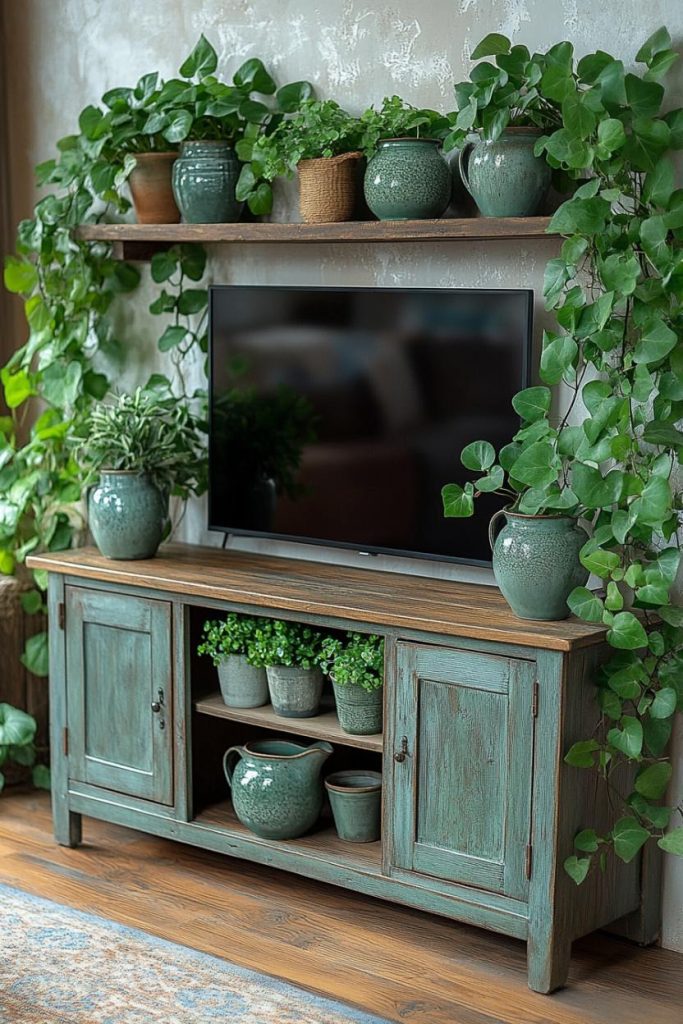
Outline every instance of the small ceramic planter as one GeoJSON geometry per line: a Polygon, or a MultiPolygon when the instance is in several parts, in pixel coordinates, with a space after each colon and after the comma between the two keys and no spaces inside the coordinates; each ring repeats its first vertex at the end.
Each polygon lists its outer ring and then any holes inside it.
{"type": "Polygon", "coordinates": [[[524,619],[547,621],[559,621],[571,615],[566,600],[573,589],[586,584],[589,574],[580,561],[579,553],[589,536],[573,516],[529,516],[502,510],[493,517],[488,530],[493,552],[493,570],[496,582],[515,615],[524,619]],[[502,514],[507,521],[493,543],[495,521],[502,514]]]}
{"type": "Polygon", "coordinates": [[[138,223],[177,223],[181,216],[174,198],[171,179],[173,166],[178,156],[177,152],[147,153],[136,154],[136,164],[129,177],[129,185],[138,223]]]}
{"type": "Polygon", "coordinates": [[[352,218],[356,202],[356,165],[362,154],[358,152],[351,152],[332,157],[302,160],[298,163],[299,204],[302,220],[306,223],[329,223],[346,221],[352,218]]]}
{"type": "Polygon", "coordinates": [[[373,214],[381,220],[400,220],[438,218],[444,213],[451,199],[451,177],[450,170],[441,152],[441,145],[438,140],[409,138],[398,138],[381,141],[375,154],[369,162],[365,173],[364,191],[367,204],[373,214]]]}
{"type": "Polygon", "coordinates": [[[360,843],[374,842],[380,839],[381,797],[382,778],[380,772],[350,770],[337,772],[328,776],[325,783],[337,832],[340,839],[347,842],[360,843]]]}
{"type": "Polygon", "coordinates": [[[154,556],[162,539],[164,529],[168,516],[168,498],[160,492],[147,474],[130,471],[112,471],[101,471],[99,483],[90,490],[88,497],[89,524],[96,544],[102,554],[111,559],[134,560],[150,558],[154,556]]]}
{"type": "Polygon", "coordinates": [[[268,666],[267,677],[271,701],[275,715],[286,718],[306,718],[315,717],[319,712],[323,683],[322,673],[316,668],[308,669],[286,666],[268,666]]]}
{"type": "Polygon", "coordinates": [[[334,692],[338,718],[343,731],[352,735],[372,735],[382,732],[383,702],[383,686],[369,692],[360,686],[353,684],[340,685],[332,678],[334,692]]]}
{"type": "Polygon", "coordinates": [[[507,128],[495,142],[480,140],[466,144],[459,152],[459,167],[462,180],[483,215],[491,217],[519,217],[533,215],[547,192],[551,179],[551,169],[543,157],[536,157],[533,151],[535,144],[542,134],[540,130],[521,128],[507,128]]]}
{"type": "Polygon", "coordinates": [[[183,142],[181,154],[174,164],[172,177],[173,193],[185,223],[226,223],[238,221],[244,205],[236,199],[235,190],[241,166],[233,150],[226,142],[217,140],[183,142]]]}
{"type": "Polygon", "coordinates": [[[228,656],[218,665],[218,673],[221,693],[225,704],[230,707],[241,708],[253,708],[262,706],[268,703],[268,689],[266,673],[265,669],[250,665],[244,655],[233,654],[228,656]]]}

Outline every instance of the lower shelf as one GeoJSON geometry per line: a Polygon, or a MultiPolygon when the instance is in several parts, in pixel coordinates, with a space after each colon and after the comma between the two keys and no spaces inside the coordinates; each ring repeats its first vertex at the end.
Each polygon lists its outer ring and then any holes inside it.
{"type": "Polygon", "coordinates": [[[210,806],[195,817],[194,823],[217,830],[241,839],[246,839],[258,845],[289,853],[293,856],[302,856],[321,859],[328,863],[361,870],[367,873],[380,874],[382,863],[382,842],[363,844],[348,843],[340,840],[333,826],[323,819],[317,827],[305,836],[291,840],[272,840],[260,838],[250,831],[237,819],[231,801],[227,800],[210,806]]]}

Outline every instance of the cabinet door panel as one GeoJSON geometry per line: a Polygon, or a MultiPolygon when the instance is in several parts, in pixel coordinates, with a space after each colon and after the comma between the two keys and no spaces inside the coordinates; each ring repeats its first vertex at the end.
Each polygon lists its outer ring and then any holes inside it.
{"type": "Polygon", "coordinates": [[[482,654],[399,644],[394,731],[398,746],[405,736],[408,756],[393,766],[394,857],[397,867],[522,898],[526,895],[525,857],[529,834],[531,787],[533,663],[482,654]]]}
{"type": "Polygon", "coordinates": [[[170,605],[162,602],[74,588],[67,588],[67,653],[68,711],[70,742],[70,774],[73,779],[163,804],[172,804],[171,629],[170,605]],[[155,713],[152,704],[162,708],[155,713]]]}

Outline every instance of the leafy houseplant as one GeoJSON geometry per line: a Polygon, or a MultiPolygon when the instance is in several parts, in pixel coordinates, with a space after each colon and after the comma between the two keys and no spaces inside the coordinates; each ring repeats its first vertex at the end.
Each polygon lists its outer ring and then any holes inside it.
{"type": "Polygon", "coordinates": [[[333,100],[320,101],[307,99],[292,117],[282,120],[272,132],[260,136],[254,145],[251,156],[253,169],[257,175],[269,182],[280,176],[290,177],[298,170],[300,211],[304,222],[313,223],[348,220],[352,216],[355,203],[355,166],[359,158],[362,129],[358,119],[347,113],[333,100]]]}
{"type": "Polygon", "coordinates": [[[159,393],[138,388],[133,395],[120,394],[113,402],[96,405],[81,429],[84,435],[76,443],[77,451],[93,475],[99,472],[100,482],[89,493],[89,515],[92,532],[101,552],[111,558],[146,558],[154,555],[162,538],[168,513],[169,495],[186,497],[191,489],[200,494],[204,486],[205,456],[198,428],[186,406],[177,403],[172,396],[164,397],[159,393]]]}
{"type": "Polygon", "coordinates": [[[546,386],[516,396],[526,434],[494,458],[486,445],[466,457],[483,476],[473,483],[444,489],[446,514],[470,515],[477,489],[500,490],[506,473],[515,504],[532,513],[561,509],[591,517],[594,531],[579,555],[584,567],[602,580],[601,593],[578,586],[569,597],[570,610],[587,621],[604,624],[613,653],[595,678],[602,717],[593,735],[573,745],[564,758],[570,766],[597,772],[609,789],[615,819],[604,835],[587,826],[575,836],[576,851],[564,865],[578,885],[595,864],[604,867],[610,854],[629,863],[649,840],[666,851],[683,855],[683,809],[662,804],[673,769],[667,751],[674,717],[683,707],[683,611],[671,598],[680,563],[680,529],[683,498],[678,470],[683,449],[683,354],[681,306],[683,295],[683,199],[668,150],[683,148],[683,109],[660,113],[666,91],[661,83],[677,56],[663,27],[648,39],[636,54],[643,73],[625,72],[622,62],[600,50],[575,63],[570,43],[553,48],[554,62],[537,84],[539,97],[560,105],[563,123],[537,141],[536,150],[552,167],[586,180],[555,214],[548,229],[566,236],[560,254],[545,267],[544,295],[558,326],[544,335],[540,374],[546,385],[568,384],[573,397],[558,428],[549,422],[550,396],[546,386]],[[581,400],[587,414],[580,423],[569,423],[581,400]]]}
{"type": "Polygon", "coordinates": [[[262,620],[230,612],[223,621],[209,620],[204,623],[202,641],[197,648],[198,654],[210,656],[218,671],[221,692],[226,706],[246,708],[260,707],[268,702],[268,691],[266,675],[263,665],[253,647],[253,640],[262,620]]]}
{"type": "Polygon", "coordinates": [[[323,678],[319,666],[321,653],[322,635],[312,627],[297,623],[278,620],[265,620],[255,632],[252,647],[253,656],[266,666],[271,701],[276,715],[289,718],[307,718],[317,716],[322,692],[323,678]]]}
{"type": "Polygon", "coordinates": [[[440,217],[448,205],[451,195],[450,170],[442,156],[440,146],[449,129],[450,122],[447,117],[432,110],[413,107],[397,96],[385,97],[380,109],[368,108],[359,118],[363,129],[362,148],[368,158],[364,181],[365,198],[370,209],[379,219],[403,219],[440,217]]]}
{"type": "Polygon", "coordinates": [[[382,709],[384,670],[384,639],[378,636],[347,632],[345,640],[330,636],[323,638],[322,646],[321,667],[332,679],[339,720],[343,730],[348,733],[358,735],[374,734],[382,731],[382,709]]]}
{"type": "MultiPolygon", "coordinates": [[[[23,767],[31,767],[33,771],[33,783],[40,788],[49,788],[50,784],[49,770],[44,766],[36,763],[36,752],[34,744],[36,729],[36,721],[31,715],[6,703],[0,703],[0,768],[11,761],[23,767]]],[[[0,793],[5,786],[5,776],[0,769],[0,793]]]]}

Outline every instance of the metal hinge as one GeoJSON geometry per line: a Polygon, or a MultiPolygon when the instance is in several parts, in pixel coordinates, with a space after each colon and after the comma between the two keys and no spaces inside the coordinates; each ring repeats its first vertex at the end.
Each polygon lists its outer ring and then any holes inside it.
{"type": "Polygon", "coordinates": [[[66,758],[69,752],[69,737],[68,728],[64,726],[62,733],[62,745],[63,754],[66,758]]]}
{"type": "Polygon", "coordinates": [[[58,604],[58,625],[60,630],[65,630],[65,605],[63,601],[58,604]]]}
{"type": "Polygon", "coordinates": [[[532,691],[532,717],[536,718],[538,714],[539,692],[539,685],[538,680],[534,680],[532,691]]]}
{"type": "Polygon", "coordinates": [[[531,877],[532,865],[532,844],[527,844],[525,851],[525,877],[528,881],[531,877]]]}

